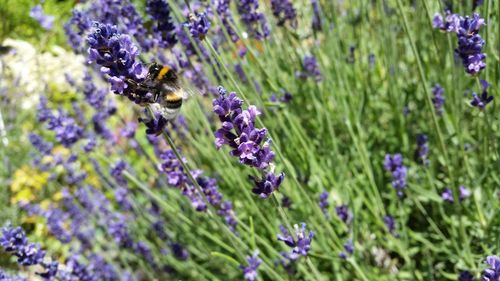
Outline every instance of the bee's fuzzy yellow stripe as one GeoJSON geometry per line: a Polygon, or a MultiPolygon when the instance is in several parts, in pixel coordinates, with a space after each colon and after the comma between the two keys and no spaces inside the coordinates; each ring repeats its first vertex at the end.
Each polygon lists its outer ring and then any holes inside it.
{"type": "Polygon", "coordinates": [[[181,100],[182,98],[181,96],[173,92],[172,93],[168,93],[166,96],[166,100],[169,102],[175,102],[181,100]]]}
{"type": "Polygon", "coordinates": [[[168,66],[163,66],[158,75],[158,80],[162,80],[165,75],[171,70],[168,66]]]}

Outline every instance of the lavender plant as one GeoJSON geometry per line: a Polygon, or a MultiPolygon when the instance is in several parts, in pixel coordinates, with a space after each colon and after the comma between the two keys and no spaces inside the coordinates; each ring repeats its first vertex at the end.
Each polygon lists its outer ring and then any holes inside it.
{"type": "Polygon", "coordinates": [[[0,280],[23,280],[141,280],[498,280],[498,181],[495,169],[498,165],[497,86],[500,75],[497,50],[499,13],[494,0],[450,3],[387,1],[280,1],[234,0],[198,1],[134,0],[42,1],[36,4],[22,0],[15,7],[0,5],[0,12],[18,9],[30,24],[15,23],[16,13],[4,13],[0,37],[0,147],[1,225],[7,225],[0,236],[0,280]],[[167,66],[178,74],[181,86],[189,95],[176,119],[164,119],[151,92],[132,86],[145,81],[152,62],[167,66]],[[9,31],[38,45],[30,49],[16,40],[2,40],[12,21],[19,26],[9,31]],[[55,55],[83,63],[74,69],[46,59],[55,55]],[[448,11],[433,18],[434,11],[448,11]],[[64,31],[66,39],[57,38],[64,31]]]}

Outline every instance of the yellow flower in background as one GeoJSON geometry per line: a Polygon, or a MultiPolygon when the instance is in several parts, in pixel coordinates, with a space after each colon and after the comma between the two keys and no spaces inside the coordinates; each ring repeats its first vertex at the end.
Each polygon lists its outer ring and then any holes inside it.
{"type": "Polygon", "coordinates": [[[21,201],[31,201],[35,199],[35,195],[47,184],[50,173],[46,172],[42,172],[37,169],[25,165],[20,168],[14,172],[14,174],[11,185],[10,187],[13,195],[11,198],[11,203],[15,204],[21,201]]]}

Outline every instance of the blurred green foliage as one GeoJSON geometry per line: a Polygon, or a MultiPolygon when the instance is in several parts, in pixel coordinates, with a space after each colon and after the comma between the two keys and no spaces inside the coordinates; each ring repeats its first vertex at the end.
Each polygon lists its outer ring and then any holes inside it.
{"type": "MultiPolygon", "coordinates": [[[[20,39],[24,40],[36,45],[39,45],[43,51],[53,44],[64,46],[66,45],[66,40],[63,28],[55,28],[51,31],[47,32],[39,25],[37,21],[29,16],[31,8],[38,4],[40,1],[26,0],[0,0],[0,30],[0,43],[7,38],[20,39]]],[[[65,1],[63,0],[47,0],[42,5],[44,13],[55,17],[54,26],[59,27],[63,25],[69,18],[71,14],[71,10],[78,1],[72,0],[65,1]]]]}

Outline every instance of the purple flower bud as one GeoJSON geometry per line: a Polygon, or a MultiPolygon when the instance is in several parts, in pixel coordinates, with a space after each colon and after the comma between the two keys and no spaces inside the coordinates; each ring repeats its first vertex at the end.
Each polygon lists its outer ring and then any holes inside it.
{"type": "Polygon", "coordinates": [[[246,258],[248,265],[248,266],[239,265],[241,266],[239,267],[243,270],[244,274],[244,278],[247,280],[254,281],[258,276],[257,270],[260,265],[262,262],[262,260],[258,258],[258,252],[256,252],[251,256],[247,256],[246,258]]]}
{"type": "Polygon", "coordinates": [[[484,80],[481,80],[481,84],[483,88],[483,92],[479,95],[475,93],[473,93],[473,99],[470,103],[471,105],[480,109],[480,110],[484,110],[487,104],[488,104],[492,101],[494,97],[489,95],[488,93],[489,83],[484,80]]]}
{"type": "Polygon", "coordinates": [[[452,203],[454,202],[452,190],[449,188],[445,188],[445,189],[441,195],[442,198],[445,202],[452,203]]]}

